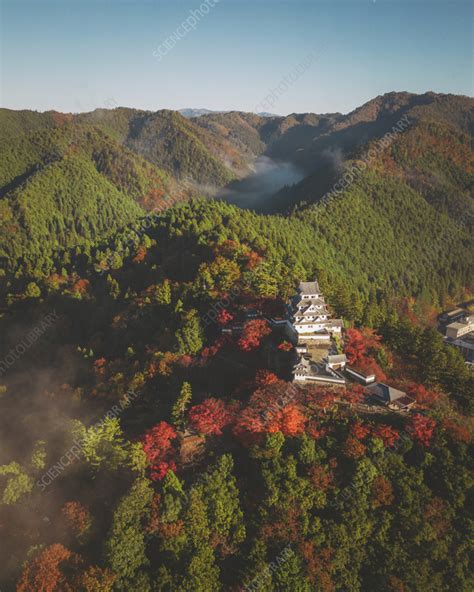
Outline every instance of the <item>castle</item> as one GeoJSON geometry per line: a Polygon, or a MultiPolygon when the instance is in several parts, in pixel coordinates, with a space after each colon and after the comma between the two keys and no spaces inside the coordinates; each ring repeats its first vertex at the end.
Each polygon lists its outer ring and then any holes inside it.
{"type": "Polygon", "coordinates": [[[343,319],[332,319],[317,280],[310,282],[300,282],[296,296],[291,299],[288,308],[289,320],[296,342],[297,361],[293,369],[294,381],[311,382],[343,386],[346,382],[345,378],[341,372],[347,363],[346,356],[338,353],[334,337],[342,335],[343,319]]]}
{"type": "Polygon", "coordinates": [[[317,281],[310,282],[300,282],[297,295],[290,301],[289,310],[292,324],[298,336],[298,344],[307,340],[325,341],[329,341],[332,335],[340,335],[342,330],[343,324],[342,319],[332,319],[317,281]]]}

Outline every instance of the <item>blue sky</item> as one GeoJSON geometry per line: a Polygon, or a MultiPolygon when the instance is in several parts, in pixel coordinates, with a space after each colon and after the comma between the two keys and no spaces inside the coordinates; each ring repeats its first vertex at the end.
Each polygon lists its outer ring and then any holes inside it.
{"type": "Polygon", "coordinates": [[[75,112],[116,105],[148,109],[198,107],[254,111],[275,88],[270,111],[282,114],[294,112],[347,112],[375,96],[394,90],[447,92],[473,95],[473,5],[470,1],[446,0],[208,0],[193,29],[180,27],[192,10],[199,11],[202,1],[158,0],[1,0],[1,105],[10,108],[75,112]],[[163,44],[178,30],[180,38],[168,43],[169,49],[163,44]],[[305,59],[312,50],[316,55],[308,66],[305,59]]]}

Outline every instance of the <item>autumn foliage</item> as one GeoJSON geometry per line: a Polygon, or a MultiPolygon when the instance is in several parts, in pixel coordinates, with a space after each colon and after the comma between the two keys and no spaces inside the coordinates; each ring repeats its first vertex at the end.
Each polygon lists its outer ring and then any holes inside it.
{"type": "Polygon", "coordinates": [[[372,487],[373,504],[375,507],[388,506],[393,502],[394,498],[393,488],[389,480],[385,478],[381,475],[378,475],[374,480],[372,487]]]}
{"type": "Polygon", "coordinates": [[[259,347],[262,339],[270,334],[271,330],[266,320],[259,319],[251,320],[245,323],[242,334],[238,342],[238,345],[241,350],[246,352],[251,351],[259,347]]]}
{"type": "Polygon", "coordinates": [[[233,408],[227,405],[221,400],[214,398],[209,398],[202,403],[191,408],[189,412],[189,420],[190,424],[194,429],[202,434],[209,435],[218,435],[222,434],[222,430],[233,421],[235,413],[233,408]]]}
{"type": "Polygon", "coordinates": [[[429,447],[436,425],[436,421],[428,417],[418,414],[414,414],[410,419],[409,423],[406,430],[412,438],[416,440],[426,447],[429,447]]]}
{"type": "Polygon", "coordinates": [[[152,480],[162,480],[167,473],[169,469],[176,470],[176,466],[173,459],[174,450],[172,442],[177,436],[176,432],[173,427],[164,421],[162,421],[146,432],[142,440],[142,445],[148,461],[150,465],[150,475],[152,480]]]}
{"type": "Polygon", "coordinates": [[[373,329],[365,328],[360,331],[354,328],[347,329],[347,339],[345,349],[346,355],[350,364],[357,367],[361,370],[368,374],[375,374],[377,381],[385,381],[386,377],[384,373],[373,357],[381,348],[381,337],[375,333],[373,329]]]}
{"type": "Polygon", "coordinates": [[[88,509],[78,501],[69,501],[62,507],[61,512],[69,528],[79,537],[84,536],[91,529],[91,516],[88,509]]]}
{"type": "Polygon", "coordinates": [[[17,586],[17,592],[73,592],[72,582],[65,574],[67,567],[77,564],[78,557],[69,550],[60,544],[52,544],[44,549],[33,559],[26,564],[23,571],[21,579],[17,586]]]}
{"type": "Polygon", "coordinates": [[[412,384],[407,391],[410,396],[415,399],[418,404],[423,405],[431,405],[438,397],[438,393],[429,390],[424,386],[420,384],[412,384]]]}

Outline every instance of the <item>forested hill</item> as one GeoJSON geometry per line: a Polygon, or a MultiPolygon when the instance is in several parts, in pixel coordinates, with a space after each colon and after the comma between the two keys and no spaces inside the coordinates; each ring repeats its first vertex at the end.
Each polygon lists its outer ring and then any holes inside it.
{"type": "Polygon", "coordinates": [[[461,355],[431,326],[446,273],[454,291],[467,281],[469,260],[452,221],[409,192],[401,198],[394,182],[373,196],[355,193],[305,217],[262,216],[218,201],[189,201],[135,223],[98,247],[74,249],[60,257],[51,273],[42,277],[10,276],[0,283],[0,534],[9,544],[0,546],[0,587],[8,592],[129,592],[236,592],[243,589],[285,592],[373,592],[471,592],[468,546],[471,472],[473,379],[461,355]],[[364,405],[364,390],[353,382],[344,387],[306,385],[300,388],[289,381],[295,348],[265,320],[282,312],[299,279],[313,277],[316,273],[333,312],[344,316],[346,329],[338,344],[353,362],[377,373],[377,378],[410,393],[417,403],[409,414],[364,405]],[[401,295],[421,286],[427,289],[415,300],[401,295]],[[353,226],[344,205],[359,216],[353,226]],[[232,330],[251,311],[240,332],[232,330]]]}
{"type": "Polygon", "coordinates": [[[0,225],[0,261],[7,270],[22,268],[34,274],[50,272],[70,259],[69,249],[89,259],[97,244],[146,214],[145,210],[162,210],[190,197],[214,191],[237,176],[245,175],[255,158],[261,155],[290,162],[306,175],[300,183],[277,194],[266,203],[256,203],[257,208],[278,213],[294,211],[287,223],[290,237],[304,225],[304,245],[298,248],[313,250],[316,265],[330,263],[345,276],[349,268],[362,291],[370,281],[414,295],[433,285],[441,295],[468,283],[469,261],[472,257],[473,199],[473,153],[471,147],[473,99],[451,95],[391,93],[373,100],[349,114],[305,114],[274,118],[236,112],[207,114],[190,120],[173,111],[148,112],[125,108],[107,109],[76,115],[0,110],[0,225]],[[348,180],[329,205],[324,198],[344,175],[348,180]],[[380,139],[403,119],[406,124],[385,146],[380,139]],[[368,167],[356,170],[365,158],[368,167]]]}
{"type": "Polygon", "coordinates": [[[297,185],[284,190],[270,202],[262,205],[264,209],[282,211],[303,204],[315,203],[332,191],[340,179],[361,162],[368,161],[368,168],[376,171],[386,178],[395,178],[402,184],[409,186],[438,210],[471,227],[474,221],[474,208],[473,191],[474,157],[472,149],[472,135],[474,128],[474,100],[466,97],[428,93],[420,96],[397,93],[392,93],[373,100],[334,124],[330,133],[324,133],[314,137],[308,146],[296,152],[295,161],[310,173],[297,185]],[[386,133],[394,134],[385,146],[383,138],[386,133]]]}

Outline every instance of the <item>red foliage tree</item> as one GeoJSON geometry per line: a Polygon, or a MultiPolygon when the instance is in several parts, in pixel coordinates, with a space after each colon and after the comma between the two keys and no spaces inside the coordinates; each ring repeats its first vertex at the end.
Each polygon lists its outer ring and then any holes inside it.
{"type": "Polygon", "coordinates": [[[223,428],[230,424],[234,418],[234,412],[228,408],[222,400],[213,398],[209,398],[202,403],[191,408],[189,412],[189,421],[192,427],[202,434],[209,435],[220,435],[223,428]]]}
{"type": "Polygon", "coordinates": [[[201,359],[205,361],[208,358],[214,357],[222,348],[227,343],[227,339],[224,335],[216,340],[213,344],[207,347],[203,348],[200,355],[201,359]]]}
{"type": "Polygon", "coordinates": [[[358,366],[362,370],[366,372],[375,374],[378,381],[385,381],[386,377],[381,368],[369,354],[374,354],[381,349],[381,337],[375,333],[375,331],[369,328],[365,328],[360,331],[350,327],[347,332],[347,339],[345,349],[346,355],[350,364],[358,366]]]}
{"type": "Polygon", "coordinates": [[[166,475],[169,470],[177,471],[177,467],[173,459],[168,461],[159,461],[152,465],[150,469],[150,476],[153,481],[161,481],[166,475]]]}
{"type": "Polygon", "coordinates": [[[320,427],[319,423],[315,420],[310,420],[306,428],[307,435],[316,440],[323,438],[327,434],[328,428],[320,427]]]}
{"type": "Polygon", "coordinates": [[[329,489],[333,481],[333,476],[329,469],[322,465],[315,465],[310,468],[309,473],[309,478],[315,489],[321,490],[325,492],[329,489]]]}
{"type": "Polygon", "coordinates": [[[293,345],[287,341],[284,341],[278,345],[278,348],[279,350],[288,352],[292,350],[293,349],[293,345]]]}
{"type": "Polygon", "coordinates": [[[361,370],[368,374],[374,374],[378,382],[384,382],[388,379],[386,375],[381,368],[373,358],[367,357],[359,361],[358,366],[361,370]]]}
{"type": "Polygon", "coordinates": [[[301,554],[305,561],[309,578],[313,584],[318,582],[318,589],[322,592],[333,592],[336,590],[335,585],[331,578],[331,563],[332,553],[330,549],[323,549],[316,553],[314,545],[311,541],[302,541],[299,546],[301,554]]]}
{"type": "Polygon", "coordinates": [[[413,384],[408,388],[407,392],[410,396],[414,398],[418,404],[423,405],[431,405],[438,397],[438,393],[430,391],[420,384],[413,384]]]}
{"type": "Polygon", "coordinates": [[[365,425],[360,422],[356,422],[350,426],[350,435],[357,439],[357,440],[361,440],[365,438],[370,432],[371,431],[369,426],[365,425]]]}
{"type": "Polygon", "coordinates": [[[435,497],[429,501],[425,507],[423,515],[424,520],[429,523],[436,533],[439,538],[440,538],[446,535],[450,528],[450,523],[447,514],[445,502],[440,497],[435,497]]]}
{"type": "Polygon", "coordinates": [[[416,414],[411,417],[408,425],[406,429],[407,433],[414,439],[421,443],[423,446],[428,447],[431,441],[436,424],[436,421],[428,417],[418,414],[416,414]]]}
{"type": "Polygon", "coordinates": [[[395,443],[400,437],[398,430],[392,427],[385,424],[379,424],[372,429],[372,435],[382,440],[385,447],[392,447],[395,443]]]}
{"type": "Polygon", "coordinates": [[[223,326],[227,324],[232,320],[234,319],[234,317],[230,312],[225,309],[221,309],[218,314],[216,319],[219,325],[223,326]]]}
{"type": "Polygon", "coordinates": [[[73,292],[78,293],[82,295],[85,295],[88,291],[90,283],[87,279],[80,278],[73,284],[72,289],[73,292]]]}
{"type": "Polygon", "coordinates": [[[262,259],[262,257],[257,253],[253,251],[250,251],[247,255],[248,259],[247,260],[246,266],[248,269],[252,269],[259,264],[262,259]]]}
{"type": "Polygon", "coordinates": [[[93,365],[95,374],[98,376],[104,376],[106,367],[106,359],[103,357],[94,361],[93,365]]]}
{"type": "Polygon", "coordinates": [[[170,468],[176,471],[176,466],[171,458],[174,452],[172,441],[177,435],[175,429],[165,421],[162,421],[146,432],[142,439],[142,445],[150,466],[150,475],[153,480],[162,480],[170,468]]]}
{"type": "Polygon", "coordinates": [[[265,423],[262,414],[257,410],[247,406],[238,416],[232,431],[244,444],[249,445],[255,444],[260,440],[260,436],[265,432],[265,423]]]}
{"type": "Polygon", "coordinates": [[[362,335],[358,330],[350,327],[347,331],[347,340],[345,348],[345,352],[348,360],[350,364],[356,364],[360,362],[364,357],[366,353],[366,349],[362,335]]]}
{"type": "Polygon", "coordinates": [[[310,407],[322,410],[325,414],[327,410],[328,410],[334,406],[337,396],[334,390],[330,388],[322,387],[310,387],[306,389],[306,398],[307,402],[310,407]]]}
{"type": "Polygon", "coordinates": [[[361,385],[355,384],[351,384],[346,388],[342,394],[342,398],[349,403],[350,406],[354,405],[364,400],[365,393],[364,389],[361,385]]]}
{"type": "Polygon", "coordinates": [[[254,319],[256,320],[251,320],[245,323],[242,334],[238,342],[239,348],[243,351],[251,351],[259,347],[263,338],[271,333],[271,330],[266,320],[261,319],[254,319]]]}

